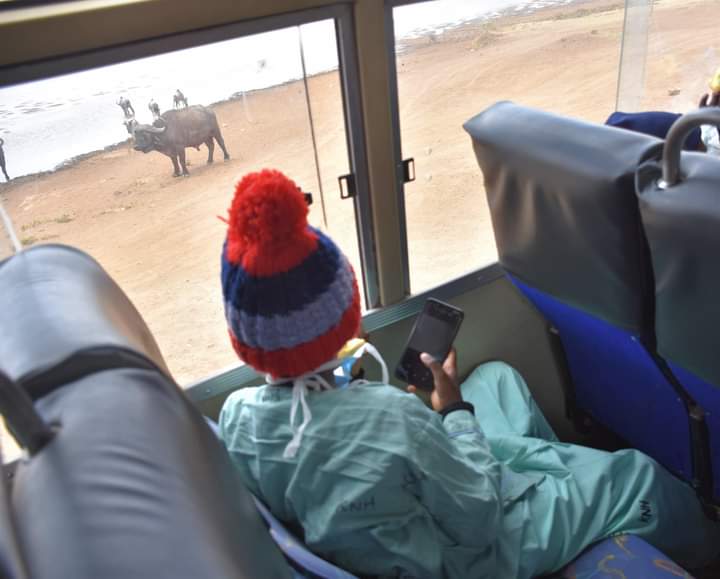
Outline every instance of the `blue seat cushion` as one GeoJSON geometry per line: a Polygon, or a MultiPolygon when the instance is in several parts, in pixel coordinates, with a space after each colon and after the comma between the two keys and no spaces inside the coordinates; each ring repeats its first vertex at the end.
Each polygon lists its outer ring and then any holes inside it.
{"type": "Polygon", "coordinates": [[[567,359],[577,406],[605,426],[623,438],[632,446],[646,453],[685,480],[690,480],[692,471],[690,433],[687,414],[683,403],[636,336],[566,304],[510,275],[512,282],[558,330],[567,359]]]}
{"type": "Polygon", "coordinates": [[[678,577],[692,579],[692,576],[662,553],[638,537],[630,535],[622,535],[600,541],[586,550],[575,560],[558,573],[552,576],[552,579],[616,579],[624,577],[628,579],[669,579],[678,577]]]}

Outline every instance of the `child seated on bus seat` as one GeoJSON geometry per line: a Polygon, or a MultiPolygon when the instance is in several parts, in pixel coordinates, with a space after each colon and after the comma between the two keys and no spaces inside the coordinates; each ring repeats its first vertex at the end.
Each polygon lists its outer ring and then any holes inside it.
{"type": "Polygon", "coordinates": [[[223,405],[220,418],[221,438],[247,486],[280,520],[302,530],[306,544],[315,553],[356,574],[388,577],[525,579],[561,568],[593,542],[620,533],[637,534],[685,566],[703,565],[719,551],[720,528],[705,517],[693,490],[637,450],[610,453],[559,442],[517,371],[500,361],[480,365],[463,384],[458,384],[454,352],[443,363],[423,357],[435,377],[431,411],[415,394],[389,386],[386,368],[381,382],[354,381],[349,387],[335,388],[332,371],[342,363],[336,353],[360,330],[360,301],[355,274],[346,257],[326,235],[308,225],[306,204],[298,186],[278,171],[265,170],[245,176],[238,184],[229,212],[227,236],[222,251],[222,289],[230,339],[239,357],[266,376],[267,385],[236,390],[223,405]]]}

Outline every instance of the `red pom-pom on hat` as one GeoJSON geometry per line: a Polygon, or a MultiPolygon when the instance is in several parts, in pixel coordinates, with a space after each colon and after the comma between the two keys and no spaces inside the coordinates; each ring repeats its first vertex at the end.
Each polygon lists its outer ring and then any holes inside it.
{"type": "Polygon", "coordinates": [[[265,276],[287,271],[300,263],[313,252],[317,244],[317,237],[308,227],[307,217],[308,208],[301,190],[293,181],[277,170],[263,169],[262,171],[248,174],[237,184],[229,212],[227,242],[227,259],[232,263],[239,264],[251,275],[265,276]]]}

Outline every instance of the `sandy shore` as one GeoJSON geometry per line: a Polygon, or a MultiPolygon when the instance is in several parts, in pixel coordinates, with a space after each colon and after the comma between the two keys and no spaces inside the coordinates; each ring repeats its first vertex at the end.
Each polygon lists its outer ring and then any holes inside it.
{"type": "MultiPolygon", "coordinates": [[[[217,152],[215,165],[205,165],[206,151],[188,150],[191,177],[172,178],[170,161],[158,153],[145,155],[126,147],[98,153],[56,172],[0,185],[0,194],[25,244],[61,242],[77,246],[92,254],[124,288],[150,325],[175,377],[182,385],[236,363],[226,337],[219,283],[219,254],[225,227],[215,216],[226,214],[235,181],[246,172],[264,167],[279,167],[315,196],[311,222],[323,226],[303,85],[297,81],[214,106],[232,159],[225,163],[217,152]]],[[[495,248],[479,173],[461,123],[495,101],[506,99],[600,122],[614,109],[623,15],[622,4],[616,0],[599,0],[529,15],[505,17],[484,25],[467,25],[438,36],[419,39],[398,59],[398,68],[404,157],[415,157],[418,181],[408,186],[406,195],[413,290],[424,289],[495,259],[495,248]]],[[[701,53],[716,40],[712,2],[668,0],[656,4],[653,22],[664,44],[650,44],[653,56],[648,71],[652,107],[683,111],[694,103],[706,80],[704,70],[694,79],[682,65],[701,53]]],[[[337,176],[348,172],[338,73],[329,73],[309,79],[329,232],[359,267],[352,202],[339,200],[337,176]]]]}

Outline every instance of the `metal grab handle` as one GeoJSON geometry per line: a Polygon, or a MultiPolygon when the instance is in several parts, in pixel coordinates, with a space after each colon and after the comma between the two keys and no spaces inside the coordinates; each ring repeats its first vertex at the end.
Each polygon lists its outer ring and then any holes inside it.
{"type": "Polygon", "coordinates": [[[686,113],[673,124],[667,135],[663,152],[662,179],[662,187],[669,187],[677,184],[680,180],[680,160],[682,148],[687,138],[694,129],[702,125],[711,125],[720,126],[720,107],[705,107],[686,113]]]}
{"type": "Polygon", "coordinates": [[[7,425],[21,446],[27,449],[31,455],[39,451],[52,439],[54,432],[51,426],[47,425],[37,412],[30,397],[25,390],[8,378],[4,373],[0,372],[0,412],[5,418],[7,425]]]}

